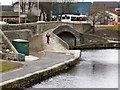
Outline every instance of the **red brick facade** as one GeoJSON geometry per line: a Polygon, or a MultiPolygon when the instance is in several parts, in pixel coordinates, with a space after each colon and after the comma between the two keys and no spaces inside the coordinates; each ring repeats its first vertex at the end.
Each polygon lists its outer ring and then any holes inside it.
{"type": "Polygon", "coordinates": [[[115,12],[119,14],[120,14],[120,11],[115,11],[115,8],[90,8],[90,13],[93,13],[97,11],[105,11],[110,10],[115,12]]]}

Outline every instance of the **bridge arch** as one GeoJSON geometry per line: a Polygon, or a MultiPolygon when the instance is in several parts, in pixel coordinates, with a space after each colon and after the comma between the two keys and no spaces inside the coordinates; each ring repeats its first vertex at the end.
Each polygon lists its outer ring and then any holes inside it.
{"type": "Polygon", "coordinates": [[[64,31],[66,32],[59,33],[58,36],[59,37],[66,42],[68,42],[66,43],[70,46],[76,46],[76,37],[70,32],[64,31]]]}
{"type": "Polygon", "coordinates": [[[76,46],[77,42],[80,42],[80,33],[73,29],[71,26],[67,25],[61,25],[63,26],[59,26],[52,32],[55,34],[65,41],[66,42],[67,42],[69,46],[76,46]]]}

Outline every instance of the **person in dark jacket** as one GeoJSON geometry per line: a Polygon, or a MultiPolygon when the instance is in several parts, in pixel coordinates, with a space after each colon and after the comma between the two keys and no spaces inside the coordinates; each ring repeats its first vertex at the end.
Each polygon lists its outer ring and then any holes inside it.
{"type": "Polygon", "coordinates": [[[46,34],[47,40],[48,45],[49,43],[50,34],[48,33],[46,34]]]}

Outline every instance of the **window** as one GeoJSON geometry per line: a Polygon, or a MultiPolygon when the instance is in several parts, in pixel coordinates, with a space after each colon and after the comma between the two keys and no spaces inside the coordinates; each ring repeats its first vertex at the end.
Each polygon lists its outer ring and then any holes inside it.
{"type": "Polygon", "coordinates": [[[71,21],[77,21],[77,17],[71,17],[71,21]]]}
{"type": "Polygon", "coordinates": [[[68,16],[64,16],[66,17],[62,17],[62,19],[70,19],[70,17],[68,16]]]}
{"type": "Polygon", "coordinates": [[[67,16],[67,19],[69,19],[71,18],[67,16]]]}
{"type": "Polygon", "coordinates": [[[120,11],[120,8],[115,8],[115,11],[120,11]]]}
{"type": "Polygon", "coordinates": [[[62,19],[65,19],[65,17],[62,17],[62,19]]]}
{"type": "Polygon", "coordinates": [[[71,21],[86,21],[87,18],[85,17],[71,17],[71,21]]]}

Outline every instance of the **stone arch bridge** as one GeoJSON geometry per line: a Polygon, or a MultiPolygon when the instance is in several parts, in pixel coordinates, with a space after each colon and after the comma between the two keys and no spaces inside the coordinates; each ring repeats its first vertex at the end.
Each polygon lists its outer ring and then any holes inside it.
{"type": "Polygon", "coordinates": [[[55,34],[59,37],[66,42],[68,42],[66,43],[70,46],[75,46],[79,45],[83,34],[80,33],[74,29],[70,26],[68,25],[62,25],[58,27],[52,32],[55,34]]]}
{"type": "Polygon", "coordinates": [[[63,40],[70,46],[68,47],[74,47],[82,45],[99,44],[108,42],[107,41],[107,40],[101,37],[96,36],[92,35],[91,35],[84,33],[79,32],[69,25],[60,25],[62,26],[58,26],[53,32],[55,34],[63,40]]]}
{"type": "Polygon", "coordinates": [[[2,25],[2,30],[9,39],[11,42],[14,39],[25,39],[30,40],[30,38],[37,35],[47,31],[48,30],[55,29],[55,31],[54,31],[58,36],[62,36],[64,40],[67,41],[67,37],[65,40],[64,37],[63,37],[64,35],[67,36],[71,37],[70,38],[69,43],[67,44],[74,46],[74,45],[78,45],[79,44],[78,41],[80,41],[80,37],[79,33],[84,33],[90,30],[91,28],[91,24],[85,23],[75,24],[75,23],[59,22],[44,22],[40,23],[34,23],[18,24],[12,24],[2,25]],[[31,34],[32,32],[32,36],[31,34]],[[68,34],[66,35],[64,34],[68,34]],[[71,43],[70,41],[71,39],[71,43]]]}
{"type": "Polygon", "coordinates": [[[47,31],[48,30],[54,29],[54,33],[60,37],[61,38],[68,43],[69,46],[79,46],[79,45],[84,43],[85,44],[90,42],[88,41],[92,42],[96,42],[105,41],[101,39],[101,38],[93,36],[86,35],[85,33],[91,29],[91,24],[85,23],[77,24],[73,23],[61,22],[44,22],[40,23],[32,23],[28,24],[30,23],[22,24],[12,24],[2,25],[2,30],[9,39],[11,42],[14,39],[22,39],[31,40],[29,39],[36,35],[40,34],[47,31]]]}

